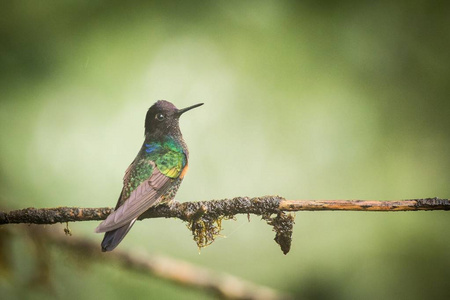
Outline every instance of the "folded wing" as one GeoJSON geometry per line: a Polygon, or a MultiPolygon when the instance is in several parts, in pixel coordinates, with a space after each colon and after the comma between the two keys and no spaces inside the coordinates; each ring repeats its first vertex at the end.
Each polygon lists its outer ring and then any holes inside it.
{"type": "Polygon", "coordinates": [[[153,165],[153,171],[151,175],[148,179],[143,181],[131,192],[129,197],[124,201],[122,205],[109,215],[95,230],[98,233],[111,231],[130,223],[151,207],[158,204],[160,200],[160,196],[164,194],[170,186],[171,182],[173,179],[165,175],[159,171],[154,162],[150,161],[148,162],[153,165]]]}

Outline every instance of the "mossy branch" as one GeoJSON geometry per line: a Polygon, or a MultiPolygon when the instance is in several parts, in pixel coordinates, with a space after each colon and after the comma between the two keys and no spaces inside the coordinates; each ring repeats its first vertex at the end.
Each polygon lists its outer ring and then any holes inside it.
{"type": "MultiPolygon", "coordinates": [[[[178,218],[187,222],[199,247],[203,247],[213,242],[221,229],[221,220],[233,218],[237,214],[254,214],[262,216],[276,231],[276,239],[285,254],[289,251],[294,221],[294,217],[284,212],[303,211],[323,211],[327,210],[358,211],[408,211],[431,210],[450,210],[450,199],[431,198],[393,201],[338,200],[286,200],[278,196],[250,197],[238,197],[230,199],[180,203],[176,202],[172,205],[160,205],[152,208],[139,217],[140,220],[148,218],[178,218]]],[[[0,212],[0,225],[15,223],[44,224],[51,224],[67,222],[104,220],[111,212],[113,208],[93,208],[59,207],[57,208],[44,208],[40,209],[29,208],[7,212],[0,212]]]]}

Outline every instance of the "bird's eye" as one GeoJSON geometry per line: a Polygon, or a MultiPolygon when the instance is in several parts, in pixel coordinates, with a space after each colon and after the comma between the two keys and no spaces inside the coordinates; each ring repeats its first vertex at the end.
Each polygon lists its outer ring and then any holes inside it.
{"type": "Polygon", "coordinates": [[[157,119],[159,121],[163,121],[165,119],[165,115],[161,113],[159,113],[155,115],[155,119],[157,119]]]}

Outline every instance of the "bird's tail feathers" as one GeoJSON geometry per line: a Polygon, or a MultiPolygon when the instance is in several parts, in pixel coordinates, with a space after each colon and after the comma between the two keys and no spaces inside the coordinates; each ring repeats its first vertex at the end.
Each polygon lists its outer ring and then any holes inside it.
{"type": "Polygon", "coordinates": [[[104,252],[111,251],[117,247],[117,246],[123,239],[135,223],[136,219],[133,219],[130,223],[118,228],[111,231],[106,232],[104,236],[103,240],[101,244],[102,250],[104,252]]]}

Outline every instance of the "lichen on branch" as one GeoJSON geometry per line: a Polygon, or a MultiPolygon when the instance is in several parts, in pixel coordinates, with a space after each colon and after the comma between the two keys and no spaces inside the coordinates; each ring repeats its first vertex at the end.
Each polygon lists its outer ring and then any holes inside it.
{"type": "MultiPolygon", "coordinates": [[[[389,201],[367,200],[287,200],[278,196],[264,196],[262,197],[238,197],[231,199],[179,203],[175,202],[169,206],[165,204],[153,207],[140,216],[139,220],[150,218],[178,218],[186,222],[197,244],[200,248],[211,244],[220,233],[223,220],[232,219],[238,214],[252,214],[259,215],[271,225],[276,233],[275,239],[285,254],[289,251],[294,221],[294,216],[282,212],[305,211],[341,211],[392,212],[399,211],[450,210],[450,199],[431,198],[389,201]]],[[[0,213],[0,225],[16,223],[41,224],[50,224],[80,221],[98,221],[103,220],[114,210],[108,207],[98,208],[58,207],[56,208],[29,208],[0,213]]]]}

